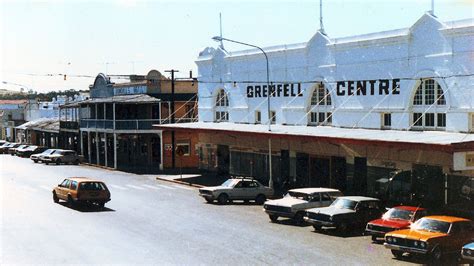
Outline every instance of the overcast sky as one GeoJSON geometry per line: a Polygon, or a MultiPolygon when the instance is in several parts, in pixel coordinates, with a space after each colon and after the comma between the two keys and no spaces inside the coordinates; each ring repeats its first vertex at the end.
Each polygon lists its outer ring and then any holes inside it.
{"type": "MultiPolygon", "coordinates": [[[[19,90],[23,87],[42,92],[53,90],[86,89],[96,75],[101,72],[111,74],[145,74],[153,68],[161,72],[173,68],[180,71],[179,76],[187,77],[190,70],[198,71],[194,61],[205,47],[219,45],[210,39],[219,33],[219,13],[222,13],[224,37],[263,46],[307,42],[319,28],[319,0],[280,1],[274,0],[232,1],[228,0],[202,1],[181,0],[167,1],[154,0],[148,1],[116,0],[104,1],[0,1],[0,29],[1,41],[0,88],[19,90]],[[59,74],[68,74],[66,81],[59,74]],[[83,75],[92,77],[73,77],[83,75]]],[[[410,27],[427,11],[431,10],[431,0],[323,0],[323,14],[326,33],[333,38],[410,27]]],[[[436,0],[434,13],[443,22],[473,17],[473,0],[436,0]]],[[[225,44],[227,50],[239,50],[247,47],[225,44]]]]}

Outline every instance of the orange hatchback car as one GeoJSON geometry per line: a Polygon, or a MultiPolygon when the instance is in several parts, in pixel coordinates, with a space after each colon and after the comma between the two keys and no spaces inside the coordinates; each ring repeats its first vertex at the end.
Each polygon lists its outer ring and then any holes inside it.
{"type": "Polygon", "coordinates": [[[104,207],[105,203],[111,200],[111,196],[110,192],[104,182],[97,180],[87,178],[83,177],[71,177],[69,178],[65,178],[63,182],[53,189],[53,202],[58,203],[60,199],[65,201],[71,206],[77,203],[83,203],[96,204],[100,206],[100,207],[104,207]]]}

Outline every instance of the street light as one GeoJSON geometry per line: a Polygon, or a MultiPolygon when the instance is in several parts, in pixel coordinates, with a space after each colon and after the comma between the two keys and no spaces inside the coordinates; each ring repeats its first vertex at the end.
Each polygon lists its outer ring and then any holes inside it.
{"type": "MultiPolygon", "coordinates": [[[[267,96],[267,102],[268,124],[268,131],[271,132],[271,121],[272,119],[270,109],[270,95],[271,93],[269,77],[269,62],[268,57],[266,53],[261,47],[254,45],[229,39],[221,37],[222,36],[214,36],[212,39],[217,42],[227,41],[247,46],[253,47],[258,49],[264,54],[266,61],[266,66],[267,88],[268,91],[267,96]]],[[[269,159],[269,188],[273,188],[272,170],[271,153],[271,137],[269,134],[269,155],[268,153],[269,159]]]]}

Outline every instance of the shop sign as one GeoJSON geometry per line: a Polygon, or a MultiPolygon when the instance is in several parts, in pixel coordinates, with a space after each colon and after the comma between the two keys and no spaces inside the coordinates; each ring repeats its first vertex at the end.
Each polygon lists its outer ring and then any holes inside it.
{"type": "Polygon", "coordinates": [[[139,94],[143,94],[147,92],[147,87],[145,86],[128,86],[130,87],[126,87],[114,88],[114,95],[122,95],[139,94]]]}

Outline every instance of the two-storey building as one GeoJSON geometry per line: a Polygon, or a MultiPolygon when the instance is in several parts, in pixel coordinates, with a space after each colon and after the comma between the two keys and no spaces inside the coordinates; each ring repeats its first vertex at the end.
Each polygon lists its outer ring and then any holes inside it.
{"type": "Polygon", "coordinates": [[[336,187],[348,194],[373,195],[389,182],[394,171],[408,171],[410,177],[391,184],[390,189],[395,189],[405,197],[416,194],[432,206],[455,201],[463,183],[474,175],[474,105],[474,24],[472,20],[442,22],[428,12],[409,28],[334,39],[319,30],[308,42],[263,48],[268,57],[268,70],[264,54],[258,49],[230,52],[219,48],[207,48],[200,53],[197,61],[199,76],[199,122],[175,125],[162,125],[157,128],[199,133],[200,168],[225,174],[252,176],[277,188],[287,181],[291,187],[336,187]]]}

